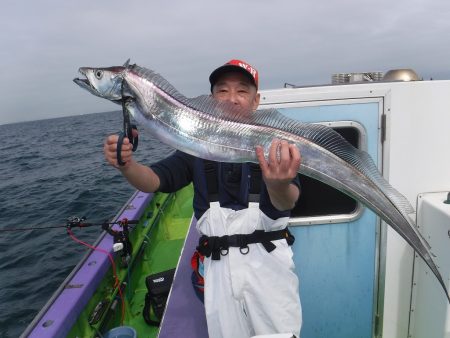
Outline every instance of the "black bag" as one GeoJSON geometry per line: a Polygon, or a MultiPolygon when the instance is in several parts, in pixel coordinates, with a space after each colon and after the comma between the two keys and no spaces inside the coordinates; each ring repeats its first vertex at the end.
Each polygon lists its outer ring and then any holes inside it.
{"type": "Polygon", "coordinates": [[[145,298],[145,305],[143,311],[143,316],[146,323],[150,325],[159,326],[161,320],[164,312],[168,296],[172,285],[175,272],[176,269],[173,269],[165,271],[156,274],[150,275],[146,277],[146,284],[148,291],[145,298]],[[151,311],[153,315],[156,319],[151,319],[151,311]]]}

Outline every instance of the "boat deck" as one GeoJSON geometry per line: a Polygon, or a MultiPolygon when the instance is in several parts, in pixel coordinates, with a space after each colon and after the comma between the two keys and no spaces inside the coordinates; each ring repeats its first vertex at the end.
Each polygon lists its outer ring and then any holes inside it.
{"type": "MultiPolygon", "coordinates": [[[[177,266],[179,258],[192,217],[192,187],[190,186],[173,194],[156,194],[145,210],[138,225],[130,233],[130,239],[133,244],[133,260],[128,269],[118,269],[119,279],[127,284],[123,292],[125,300],[125,317],[122,325],[132,327],[136,330],[138,337],[156,337],[159,331],[158,327],[149,325],[145,322],[142,314],[144,306],[147,289],[145,282],[147,276],[152,274],[171,269],[177,266]]],[[[111,298],[111,278],[105,278],[69,333],[67,337],[92,337],[98,332],[105,333],[110,329],[121,325],[121,308],[117,293],[111,298]],[[101,302],[116,302],[99,321],[93,325],[89,325],[88,321],[97,305],[101,302]]]]}

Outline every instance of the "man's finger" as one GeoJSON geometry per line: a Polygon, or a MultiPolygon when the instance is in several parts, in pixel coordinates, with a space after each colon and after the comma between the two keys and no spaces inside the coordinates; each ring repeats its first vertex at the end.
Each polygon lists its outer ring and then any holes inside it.
{"type": "Polygon", "coordinates": [[[289,166],[290,160],[291,158],[289,145],[287,141],[284,140],[280,142],[280,162],[284,164],[288,164],[289,166]]]}
{"type": "Polygon", "coordinates": [[[289,144],[289,152],[290,152],[292,168],[297,171],[298,171],[299,168],[301,163],[301,156],[300,152],[298,148],[295,144],[289,144]]]}
{"type": "Polygon", "coordinates": [[[271,144],[269,151],[269,165],[275,165],[277,162],[278,164],[278,149],[280,142],[278,139],[274,139],[271,144]]]}
{"type": "Polygon", "coordinates": [[[268,164],[266,160],[264,155],[264,151],[262,147],[261,146],[257,146],[255,152],[256,150],[256,154],[262,173],[264,174],[268,169],[268,164]]]}
{"type": "Polygon", "coordinates": [[[106,144],[117,144],[118,140],[118,135],[109,135],[106,140],[106,144]]]}

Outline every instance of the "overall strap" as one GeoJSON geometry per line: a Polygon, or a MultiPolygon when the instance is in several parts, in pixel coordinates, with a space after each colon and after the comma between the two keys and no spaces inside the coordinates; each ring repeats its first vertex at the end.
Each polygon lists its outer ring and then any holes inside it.
{"type": "MultiPolygon", "coordinates": [[[[241,170],[241,180],[240,191],[239,193],[242,201],[251,202],[259,203],[262,179],[261,171],[258,165],[253,163],[243,163],[241,170]]],[[[221,163],[207,160],[203,160],[203,168],[206,186],[207,189],[209,202],[219,201],[221,194],[221,186],[222,188],[224,183],[222,180],[225,173],[223,172],[221,163]]]]}
{"type": "Polygon", "coordinates": [[[262,173],[260,168],[258,164],[252,163],[247,163],[249,170],[249,178],[248,201],[250,202],[254,202],[259,203],[260,201],[260,195],[262,188],[262,173]]]}
{"type": "Polygon", "coordinates": [[[203,160],[203,167],[205,179],[206,187],[208,195],[208,199],[210,203],[215,201],[219,201],[219,163],[217,162],[207,160],[203,160]]]}

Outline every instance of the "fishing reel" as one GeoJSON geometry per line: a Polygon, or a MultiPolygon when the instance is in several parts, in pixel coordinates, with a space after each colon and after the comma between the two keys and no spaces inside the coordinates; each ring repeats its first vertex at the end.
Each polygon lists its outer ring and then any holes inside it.
{"type": "Polygon", "coordinates": [[[129,239],[129,223],[128,219],[124,218],[124,219],[116,223],[122,227],[122,231],[119,231],[112,229],[112,223],[104,223],[102,226],[103,230],[104,230],[113,237],[114,242],[113,247],[114,252],[118,252],[121,251],[121,266],[125,268],[127,267],[131,259],[132,253],[132,245],[129,239]]]}
{"type": "Polygon", "coordinates": [[[71,216],[67,218],[66,223],[66,228],[70,229],[74,227],[85,227],[89,225],[90,224],[84,223],[83,222],[87,219],[85,216],[81,217],[71,216]]]}

